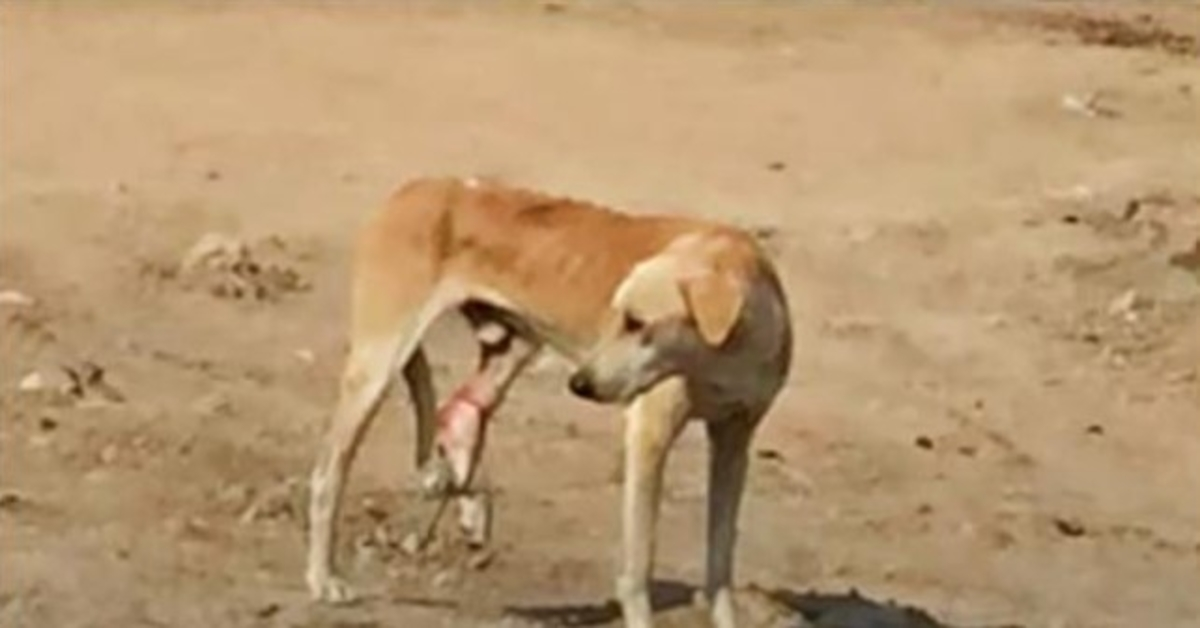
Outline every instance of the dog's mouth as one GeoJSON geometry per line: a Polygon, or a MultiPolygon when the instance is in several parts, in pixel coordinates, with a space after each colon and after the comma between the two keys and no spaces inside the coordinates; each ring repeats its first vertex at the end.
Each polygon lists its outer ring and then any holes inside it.
{"type": "Polygon", "coordinates": [[[568,388],[573,395],[592,402],[605,405],[622,404],[627,402],[638,394],[638,390],[630,390],[628,386],[616,385],[600,380],[589,370],[584,369],[574,373],[568,381],[568,388]]]}

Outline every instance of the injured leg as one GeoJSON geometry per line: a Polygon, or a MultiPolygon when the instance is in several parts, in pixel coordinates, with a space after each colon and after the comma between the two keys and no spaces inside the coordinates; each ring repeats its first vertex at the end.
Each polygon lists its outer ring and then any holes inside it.
{"type": "Polygon", "coordinates": [[[472,320],[481,349],[480,363],[475,374],[450,395],[437,413],[436,453],[422,474],[421,486],[427,496],[440,497],[442,501],[426,535],[426,540],[433,530],[450,496],[458,496],[460,524],[472,544],[484,544],[488,534],[490,505],[486,492],[473,490],[472,483],[483,450],[488,419],[502,401],[510,385],[538,352],[539,346],[526,340],[507,327],[494,322],[472,320]]]}

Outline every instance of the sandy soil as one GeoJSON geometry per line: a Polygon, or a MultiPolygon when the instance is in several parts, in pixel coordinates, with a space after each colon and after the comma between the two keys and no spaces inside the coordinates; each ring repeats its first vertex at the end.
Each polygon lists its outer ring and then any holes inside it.
{"type": "MultiPolygon", "coordinates": [[[[431,556],[408,558],[395,545],[431,508],[414,494],[409,417],[400,394],[376,424],[352,477],[342,555],[353,580],[374,597],[344,610],[310,606],[302,584],[304,480],[330,407],[343,347],[348,247],[357,225],[403,179],[422,174],[484,174],[627,208],[715,216],[757,229],[778,257],[792,299],[797,337],[794,376],[757,440],[738,559],[747,617],[764,626],[788,603],[818,625],[839,625],[833,613],[897,599],[956,626],[1200,626],[1200,232],[1200,11],[1195,4],[848,6],[514,3],[497,4],[4,2],[0,12],[0,291],[0,339],[0,624],[8,626],[449,626],[539,622],[616,624],[609,596],[618,536],[614,466],[620,419],[568,396],[561,366],[550,365],[522,381],[498,419],[488,453],[489,476],[499,495],[493,555],[469,557],[450,534],[431,556]],[[182,268],[189,247],[211,232],[246,242],[253,264],[182,268]],[[865,597],[822,605],[818,595],[854,590],[865,597]]],[[[661,531],[658,595],[668,625],[704,625],[686,602],[701,578],[704,439],[689,430],[671,458],[661,531]]],[[[443,392],[470,367],[473,356],[456,320],[436,331],[432,350],[443,392]]]]}

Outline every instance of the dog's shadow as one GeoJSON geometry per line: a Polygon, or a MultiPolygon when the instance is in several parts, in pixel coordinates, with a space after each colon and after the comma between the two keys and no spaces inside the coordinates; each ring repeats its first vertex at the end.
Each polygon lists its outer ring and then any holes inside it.
{"type": "MultiPolygon", "coordinates": [[[[768,589],[751,587],[738,593],[740,607],[752,597],[757,605],[766,604],[774,607],[775,620],[769,625],[802,628],[963,628],[941,622],[925,610],[891,601],[874,600],[853,590],[846,593],[799,592],[786,589],[768,589]]],[[[597,626],[618,624],[621,618],[619,605],[613,599],[603,603],[507,607],[506,614],[541,625],[554,626],[597,626]]],[[[692,605],[697,588],[674,581],[655,581],[650,592],[656,615],[670,614],[675,610],[692,605]]],[[[990,628],[1021,628],[1017,624],[990,628]]]]}

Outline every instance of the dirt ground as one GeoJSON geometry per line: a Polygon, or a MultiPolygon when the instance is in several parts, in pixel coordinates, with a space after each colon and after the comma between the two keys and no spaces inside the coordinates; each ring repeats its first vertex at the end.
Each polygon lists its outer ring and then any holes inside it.
{"type": "MultiPolygon", "coordinates": [[[[11,626],[450,626],[546,623],[617,625],[610,596],[618,538],[616,464],[620,417],[569,397],[562,364],[548,363],[519,383],[493,429],[487,465],[498,499],[492,553],[468,555],[448,529],[430,555],[409,557],[397,546],[432,508],[414,493],[410,417],[402,391],[385,407],[352,474],[341,553],[348,575],[370,597],[349,609],[309,605],[302,580],[305,481],[331,404],[344,343],[349,246],[358,224],[404,179],[423,174],[482,174],[630,209],[714,216],[756,229],[778,260],[790,294],[797,338],[792,379],[757,437],[737,561],[747,624],[779,624],[790,611],[819,626],[896,626],[892,599],[957,626],[1200,627],[1200,8],[1194,3],[854,5],[575,3],[24,3],[0,5],[0,625],[11,626]],[[216,245],[207,259],[184,259],[206,233],[216,245]]],[[[705,625],[687,600],[702,577],[705,441],[689,429],[672,455],[660,531],[656,591],[666,625],[705,625]]],[[[458,320],[440,324],[430,345],[442,392],[471,367],[474,354],[458,320]]]]}

